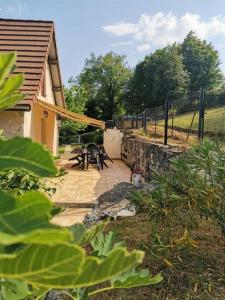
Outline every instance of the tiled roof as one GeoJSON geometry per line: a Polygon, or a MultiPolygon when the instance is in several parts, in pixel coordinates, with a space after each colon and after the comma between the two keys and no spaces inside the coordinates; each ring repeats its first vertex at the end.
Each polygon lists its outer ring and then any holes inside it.
{"type": "Polygon", "coordinates": [[[57,84],[56,88],[58,93],[58,97],[63,97],[62,86],[59,68],[57,51],[56,46],[54,30],[54,23],[50,21],[38,21],[16,20],[0,19],[0,52],[17,51],[17,67],[14,73],[24,73],[25,81],[23,87],[20,89],[27,95],[22,102],[25,103],[32,103],[36,98],[39,92],[44,76],[45,68],[49,58],[54,61],[57,68],[58,73],[55,79],[57,84]]]}

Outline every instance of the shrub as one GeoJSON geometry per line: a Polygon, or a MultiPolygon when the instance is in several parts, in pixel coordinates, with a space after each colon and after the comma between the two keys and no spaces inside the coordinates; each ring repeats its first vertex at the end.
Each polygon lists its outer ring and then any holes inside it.
{"type": "Polygon", "coordinates": [[[147,210],[150,230],[149,235],[149,240],[142,242],[142,247],[148,254],[149,263],[155,271],[162,270],[164,279],[159,294],[159,299],[205,299],[224,299],[223,265],[224,257],[224,241],[220,234],[224,235],[225,215],[225,153],[224,146],[218,142],[206,140],[195,146],[186,153],[172,160],[170,170],[164,174],[155,174],[153,182],[155,188],[150,192],[144,192],[134,195],[136,203],[141,206],[141,210],[147,210]]]}
{"type": "MultiPolygon", "coordinates": [[[[97,131],[85,133],[81,135],[80,136],[80,143],[85,144],[92,143],[99,144],[99,145],[103,144],[103,133],[99,130],[97,130],[97,131]]],[[[77,144],[79,141],[78,135],[73,135],[75,136],[61,136],[59,142],[60,140],[60,144],[77,144]]]]}
{"type": "Polygon", "coordinates": [[[161,234],[162,230],[156,226],[164,224],[164,233],[167,229],[171,230],[171,226],[174,228],[181,229],[183,233],[182,237],[178,238],[177,234],[179,230],[174,230],[167,234],[166,241],[171,244],[172,240],[177,246],[182,241],[191,247],[196,245],[191,239],[189,234],[194,227],[198,225],[199,219],[203,217],[210,220],[219,226],[223,236],[225,233],[225,186],[224,182],[225,176],[225,152],[222,144],[218,142],[206,140],[200,144],[195,146],[185,154],[173,159],[171,162],[170,170],[164,175],[155,174],[153,181],[155,188],[150,194],[143,193],[134,198],[141,206],[146,206],[149,212],[149,216],[156,234],[161,234]]]}
{"type": "Polygon", "coordinates": [[[25,191],[36,190],[40,190],[48,193],[52,192],[53,193],[55,192],[55,188],[49,188],[42,182],[40,177],[21,169],[20,170],[16,169],[11,169],[7,171],[1,171],[0,174],[0,189],[3,190],[12,190],[17,193],[20,194],[24,193],[25,191]]]}
{"type": "Polygon", "coordinates": [[[95,143],[100,145],[103,144],[103,135],[101,131],[96,131],[87,133],[81,135],[81,143],[86,144],[91,143],[95,143]]]}
{"type": "Polygon", "coordinates": [[[192,224],[193,220],[192,219],[193,215],[203,216],[209,218],[220,226],[223,236],[225,232],[225,186],[224,182],[225,174],[225,152],[222,144],[219,142],[205,140],[205,141],[198,145],[193,147],[188,153],[172,160],[170,172],[163,176],[155,176],[155,184],[158,186],[152,194],[152,200],[158,204],[160,203],[161,211],[164,214],[175,216],[176,214],[176,218],[181,220],[187,224],[192,224]]]}

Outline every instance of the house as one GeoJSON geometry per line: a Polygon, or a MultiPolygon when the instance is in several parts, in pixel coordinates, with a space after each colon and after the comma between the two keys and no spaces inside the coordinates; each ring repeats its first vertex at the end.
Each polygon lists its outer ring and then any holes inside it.
{"type": "Polygon", "coordinates": [[[6,137],[18,136],[29,137],[35,141],[46,145],[51,152],[56,156],[58,148],[58,126],[57,113],[55,109],[51,109],[51,107],[65,109],[65,105],[56,43],[54,23],[50,21],[16,20],[0,19],[0,53],[15,51],[17,52],[17,67],[14,73],[23,73],[25,79],[24,84],[21,90],[25,95],[24,99],[13,108],[7,111],[0,112],[0,127],[3,131],[6,137]]]}
{"type": "Polygon", "coordinates": [[[16,20],[0,19],[0,53],[4,53],[12,51],[17,51],[17,67],[14,73],[23,73],[25,80],[21,90],[25,95],[24,99],[11,109],[0,113],[0,129],[3,129],[4,135],[8,138],[15,136],[20,136],[32,138],[35,141],[46,145],[53,154],[57,156],[58,148],[58,138],[59,128],[58,115],[65,118],[78,122],[83,123],[104,129],[105,123],[101,121],[66,110],[63,92],[56,42],[54,24],[52,21],[16,20]]]}

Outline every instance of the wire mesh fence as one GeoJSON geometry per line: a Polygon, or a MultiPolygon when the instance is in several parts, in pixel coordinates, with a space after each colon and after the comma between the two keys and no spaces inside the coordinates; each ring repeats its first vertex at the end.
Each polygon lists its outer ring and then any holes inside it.
{"type": "Polygon", "coordinates": [[[193,92],[188,95],[169,95],[164,104],[157,107],[146,108],[143,113],[134,116],[123,116],[114,121],[114,126],[121,129],[142,129],[142,132],[149,137],[162,139],[166,145],[171,140],[177,140],[190,141],[193,139],[200,139],[204,137],[220,137],[225,138],[225,93],[220,93],[216,94],[212,92],[205,92],[202,88],[201,91],[193,92]]]}
{"type": "Polygon", "coordinates": [[[205,97],[204,120],[204,135],[207,136],[212,136],[225,137],[225,94],[207,94],[207,92],[205,97]]]}

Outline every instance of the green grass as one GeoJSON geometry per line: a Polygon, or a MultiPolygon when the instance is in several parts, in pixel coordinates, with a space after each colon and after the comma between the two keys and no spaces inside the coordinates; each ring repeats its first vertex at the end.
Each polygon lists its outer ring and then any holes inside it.
{"type": "MultiPolygon", "coordinates": [[[[207,109],[205,112],[205,132],[214,133],[224,133],[225,135],[225,107],[219,107],[221,108],[207,109]]],[[[193,111],[192,113],[184,114],[175,117],[173,122],[174,128],[181,128],[187,130],[189,130],[192,120],[194,113],[193,111]]],[[[198,112],[195,115],[193,122],[192,128],[193,132],[198,130],[198,119],[199,117],[198,112]]],[[[171,128],[172,124],[172,118],[169,118],[169,125],[171,128]]],[[[163,125],[163,121],[160,121],[159,125],[162,122],[163,125]]]]}
{"type": "MultiPolygon", "coordinates": [[[[198,242],[198,247],[190,251],[182,251],[179,253],[175,253],[181,260],[177,259],[172,268],[166,264],[162,257],[154,257],[152,254],[153,247],[152,240],[152,230],[147,213],[142,212],[133,217],[124,218],[119,220],[108,223],[108,230],[112,230],[118,234],[120,240],[124,240],[129,250],[137,249],[145,251],[145,258],[142,267],[150,270],[153,275],[160,272],[163,277],[163,281],[159,284],[155,286],[149,286],[132,289],[116,290],[104,293],[93,298],[93,300],[173,300],[216,300],[225,299],[224,258],[225,260],[224,245],[225,240],[221,238],[221,234],[218,228],[211,222],[204,219],[199,221],[199,226],[193,232],[193,239],[198,242]]],[[[162,230],[165,230],[164,225],[162,225],[162,230]]],[[[170,230],[174,230],[172,224],[170,230]]]]}
{"type": "Polygon", "coordinates": [[[65,150],[65,146],[63,145],[61,146],[59,146],[59,155],[64,154],[65,150]]]}
{"type": "MultiPolygon", "coordinates": [[[[219,107],[221,108],[207,109],[206,108],[205,115],[205,131],[210,132],[218,132],[225,133],[225,107],[219,107]]],[[[193,118],[192,130],[197,131],[198,129],[199,115],[197,111],[195,115],[194,116],[194,112],[191,112],[186,114],[182,114],[173,118],[173,126],[179,128],[187,130],[190,128],[192,120],[193,118]]],[[[164,126],[164,120],[160,120],[157,125],[162,126],[160,125],[164,126]]],[[[172,116],[170,116],[169,119],[169,126],[172,127],[172,116]]]]}

